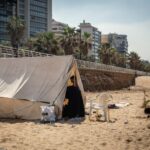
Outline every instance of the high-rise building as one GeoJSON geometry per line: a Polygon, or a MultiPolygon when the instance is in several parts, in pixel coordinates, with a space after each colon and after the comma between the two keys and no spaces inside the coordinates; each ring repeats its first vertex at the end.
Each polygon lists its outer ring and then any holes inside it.
{"type": "Polygon", "coordinates": [[[52,20],[52,32],[56,34],[54,35],[58,35],[59,36],[63,34],[65,28],[68,27],[68,24],[67,24],[57,21],[53,19],[52,20]]]}
{"type": "Polygon", "coordinates": [[[128,44],[127,35],[123,35],[114,33],[109,33],[111,34],[103,35],[102,34],[101,42],[102,44],[106,44],[106,43],[110,44],[110,47],[115,48],[118,52],[122,53],[126,53],[128,50],[128,44]]]}
{"type": "Polygon", "coordinates": [[[4,1],[0,1],[0,41],[4,40],[8,40],[9,39],[6,29],[7,24],[9,20],[9,16],[11,16],[15,15],[15,7],[17,3],[17,1],[13,1],[12,4],[10,1],[2,0],[4,1]]]}
{"type": "Polygon", "coordinates": [[[99,59],[99,49],[101,44],[100,40],[101,42],[101,33],[97,28],[93,26],[89,23],[86,23],[84,20],[83,23],[80,23],[81,35],[85,34],[83,33],[85,32],[89,33],[91,36],[91,41],[92,47],[90,51],[89,49],[88,56],[89,56],[93,57],[95,61],[98,61],[99,59]]]}
{"type": "Polygon", "coordinates": [[[3,0],[5,1],[1,3],[0,8],[0,40],[9,40],[9,38],[6,30],[6,26],[8,22],[10,17],[14,15],[20,16],[25,23],[26,30],[25,31],[25,39],[29,38],[30,36],[34,36],[38,33],[47,31],[51,31],[52,12],[52,0],[11,0],[14,2],[13,5],[9,3],[12,1],[8,0],[3,0]]]}

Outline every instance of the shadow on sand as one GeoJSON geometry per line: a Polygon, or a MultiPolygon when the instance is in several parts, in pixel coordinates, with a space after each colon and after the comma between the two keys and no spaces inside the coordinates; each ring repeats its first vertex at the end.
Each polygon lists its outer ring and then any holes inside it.
{"type": "Polygon", "coordinates": [[[30,120],[16,119],[10,119],[6,118],[4,119],[0,119],[0,123],[8,123],[12,124],[21,123],[28,123],[43,124],[53,124],[54,126],[55,123],[68,124],[80,124],[86,119],[84,118],[79,118],[65,119],[58,120],[55,122],[42,122],[39,120],[30,120]]]}

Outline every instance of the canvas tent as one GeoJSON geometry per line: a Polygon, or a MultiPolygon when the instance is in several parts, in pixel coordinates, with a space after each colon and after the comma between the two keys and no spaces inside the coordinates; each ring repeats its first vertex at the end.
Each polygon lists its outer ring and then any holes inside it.
{"type": "Polygon", "coordinates": [[[41,115],[40,106],[45,105],[53,104],[54,103],[57,109],[57,115],[60,119],[62,115],[63,103],[67,87],[67,82],[71,75],[75,75],[77,79],[77,83],[80,89],[85,103],[84,92],[83,87],[75,59],[71,56],[52,56],[48,57],[35,57],[13,58],[1,58],[0,61],[0,118],[18,118],[31,120],[34,119],[40,119],[41,115]]]}

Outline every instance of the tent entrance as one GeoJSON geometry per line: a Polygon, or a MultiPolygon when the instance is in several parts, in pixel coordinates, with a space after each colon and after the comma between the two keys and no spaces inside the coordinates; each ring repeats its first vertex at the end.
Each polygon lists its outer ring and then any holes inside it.
{"type": "MultiPolygon", "coordinates": [[[[75,84],[73,83],[72,85],[67,87],[66,96],[64,97],[66,97],[64,101],[64,104],[62,116],[64,118],[70,118],[79,117],[83,117],[85,116],[85,112],[84,107],[83,100],[80,89],[79,90],[78,86],[74,86],[78,84],[75,84]]],[[[74,80],[70,79],[73,80],[70,82],[74,82],[76,80],[72,79],[74,80]]]]}

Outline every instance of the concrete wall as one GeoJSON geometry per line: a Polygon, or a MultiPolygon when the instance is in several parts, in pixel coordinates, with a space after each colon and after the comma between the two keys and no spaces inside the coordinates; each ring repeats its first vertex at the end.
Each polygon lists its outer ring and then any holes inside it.
{"type": "Polygon", "coordinates": [[[117,72],[110,72],[101,70],[89,69],[85,69],[81,68],[79,69],[81,77],[85,91],[96,91],[111,90],[115,90],[124,88],[129,87],[129,86],[134,84],[135,80],[135,76],[134,74],[130,74],[117,72]]]}
{"type": "Polygon", "coordinates": [[[140,76],[150,76],[150,73],[129,69],[113,66],[97,63],[89,62],[87,61],[77,60],[77,62],[79,69],[84,88],[86,91],[93,91],[112,90],[116,90],[129,87],[129,86],[134,85],[135,81],[135,77],[140,76]]]}

